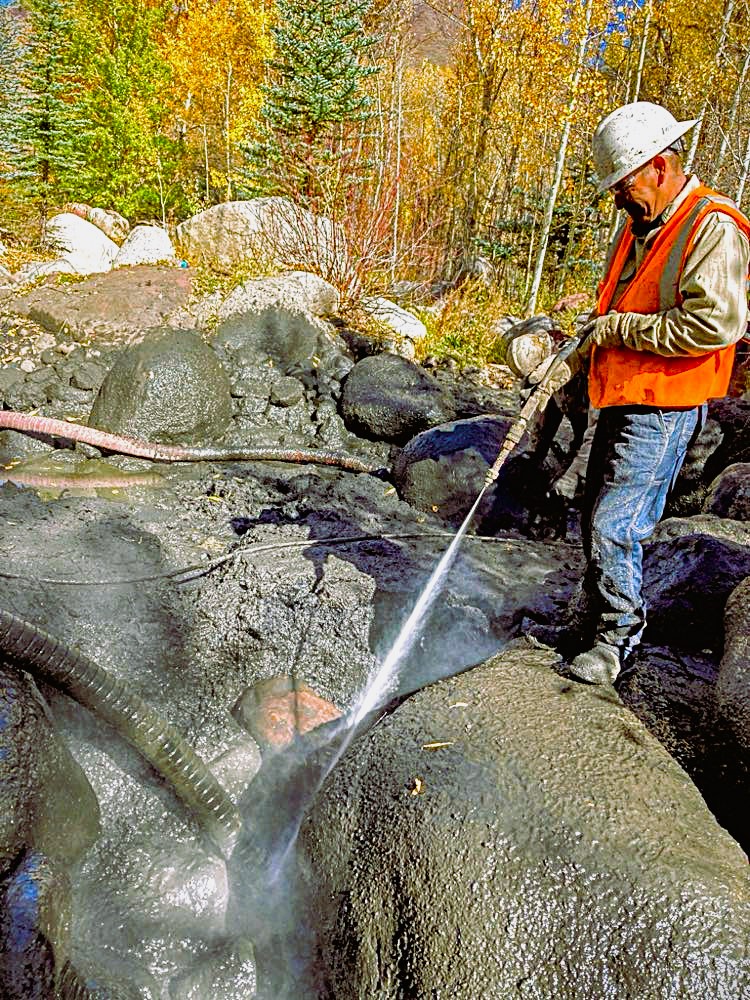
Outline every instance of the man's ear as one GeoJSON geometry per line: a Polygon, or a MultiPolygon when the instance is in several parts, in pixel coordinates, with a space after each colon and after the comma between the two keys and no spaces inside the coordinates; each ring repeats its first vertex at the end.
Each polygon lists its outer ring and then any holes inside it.
{"type": "Polygon", "coordinates": [[[651,164],[657,173],[657,182],[660,186],[664,181],[667,172],[668,166],[666,158],[660,154],[658,154],[652,158],[651,164]]]}

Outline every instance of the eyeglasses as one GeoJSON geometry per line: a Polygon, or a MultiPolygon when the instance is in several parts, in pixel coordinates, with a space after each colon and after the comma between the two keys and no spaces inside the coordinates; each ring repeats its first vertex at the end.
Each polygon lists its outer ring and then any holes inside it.
{"type": "Polygon", "coordinates": [[[622,194],[627,194],[635,185],[640,174],[648,164],[644,164],[612,186],[610,190],[613,195],[622,194]]]}

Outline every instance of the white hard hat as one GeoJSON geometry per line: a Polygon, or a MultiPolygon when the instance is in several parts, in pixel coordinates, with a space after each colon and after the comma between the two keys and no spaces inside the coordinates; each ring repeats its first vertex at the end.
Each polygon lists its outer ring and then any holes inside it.
{"type": "Polygon", "coordinates": [[[645,164],[653,157],[662,152],[697,124],[699,119],[678,122],[671,113],[661,106],[650,102],[641,101],[622,106],[603,119],[595,130],[592,143],[592,149],[596,171],[600,180],[598,191],[602,192],[612,187],[629,174],[645,164]]]}

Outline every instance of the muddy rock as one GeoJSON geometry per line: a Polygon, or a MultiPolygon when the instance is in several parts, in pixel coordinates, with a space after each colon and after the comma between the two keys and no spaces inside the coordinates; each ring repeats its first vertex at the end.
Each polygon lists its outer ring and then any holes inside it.
{"type": "Polygon", "coordinates": [[[456,678],[429,687],[399,707],[354,744],[328,780],[301,832],[304,861],[315,898],[314,922],[321,965],[316,982],[319,997],[349,998],[447,995],[468,999],[517,995],[520,982],[529,996],[570,998],[641,996],[677,1000],[700,995],[732,1000],[750,988],[745,943],[750,926],[750,890],[746,857],[713,818],[685,773],[614,696],[556,677],[544,655],[516,648],[456,678]]]}
{"type": "Polygon", "coordinates": [[[727,397],[709,402],[709,416],[718,423],[723,436],[721,441],[706,463],[706,472],[709,483],[723,469],[731,464],[750,461],[750,444],[747,433],[748,422],[750,418],[750,399],[743,397],[727,397]]]}
{"type": "Polygon", "coordinates": [[[154,331],[141,343],[122,353],[102,384],[91,411],[89,422],[91,426],[114,433],[162,443],[191,444],[219,439],[232,418],[229,378],[213,352],[196,333],[163,329],[154,331]]]}
{"type": "Polygon", "coordinates": [[[699,783],[706,770],[706,758],[713,742],[713,713],[714,691],[718,669],[715,655],[694,650],[678,650],[642,643],[636,651],[633,666],[621,677],[617,690],[622,700],[677,762],[699,783]]]}
{"type": "Polygon", "coordinates": [[[750,463],[742,462],[732,464],[720,474],[711,484],[703,504],[704,512],[719,517],[746,521],[750,520],[750,463]]]}
{"type": "Polygon", "coordinates": [[[725,643],[716,688],[716,699],[718,719],[728,734],[736,751],[741,757],[741,768],[747,776],[750,772],[750,575],[732,591],[727,602],[724,617],[725,643]]]}
{"type": "Polygon", "coordinates": [[[218,353],[241,355],[241,365],[255,368],[272,363],[284,373],[295,365],[311,367],[312,358],[320,357],[321,339],[325,337],[325,327],[311,315],[274,306],[270,306],[255,313],[246,312],[227,319],[219,325],[212,339],[212,344],[218,353]]]}
{"type": "Polygon", "coordinates": [[[344,385],[341,403],[342,415],[348,428],[359,434],[381,440],[402,443],[426,428],[452,419],[455,414],[455,406],[451,397],[429,374],[412,362],[392,354],[382,354],[364,358],[356,364],[349,374],[344,385]]]}
{"type": "MultiPolygon", "coordinates": [[[[449,525],[459,527],[476,500],[511,425],[511,420],[499,416],[485,415],[447,423],[424,431],[409,441],[396,458],[394,466],[394,480],[401,496],[412,506],[420,510],[433,512],[449,525]]],[[[529,526],[535,516],[535,502],[544,499],[544,488],[540,480],[535,491],[529,484],[537,472],[521,446],[505,464],[496,483],[488,490],[475,514],[470,530],[486,533],[505,528],[529,526]]]]}
{"type": "Polygon", "coordinates": [[[722,650],[723,637],[722,622],[725,603],[730,593],[750,572],[750,527],[739,521],[707,515],[700,515],[690,518],[670,518],[659,524],[650,541],[644,548],[643,588],[648,610],[646,636],[650,642],[672,645],[681,648],[722,650]]]}

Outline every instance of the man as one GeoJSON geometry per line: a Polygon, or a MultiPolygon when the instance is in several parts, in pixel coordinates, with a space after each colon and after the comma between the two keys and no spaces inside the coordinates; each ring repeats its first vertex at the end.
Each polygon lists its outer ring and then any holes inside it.
{"type": "MultiPolygon", "coordinates": [[[[581,617],[592,621],[592,634],[570,663],[570,672],[582,681],[611,685],[641,638],[646,623],[642,593],[642,544],[660,519],[690,442],[704,424],[707,399],[726,395],[736,343],[746,331],[750,223],[729,200],[684,173],[680,158],[683,137],[698,121],[677,121],[664,107],[643,101],[618,108],[598,125],[593,138],[593,155],[602,190],[612,191],[616,206],[628,215],[610,247],[594,318],[582,329],[582,347],[550,373],[551,389],[558,389],[587,363],[589,400],[600,411],[588,465],[582,517],[583,544],[588,566],[583,580],[581,617]]],[[[555,359],[548,359],[528,379],[537,383],[555,359]]]]}

